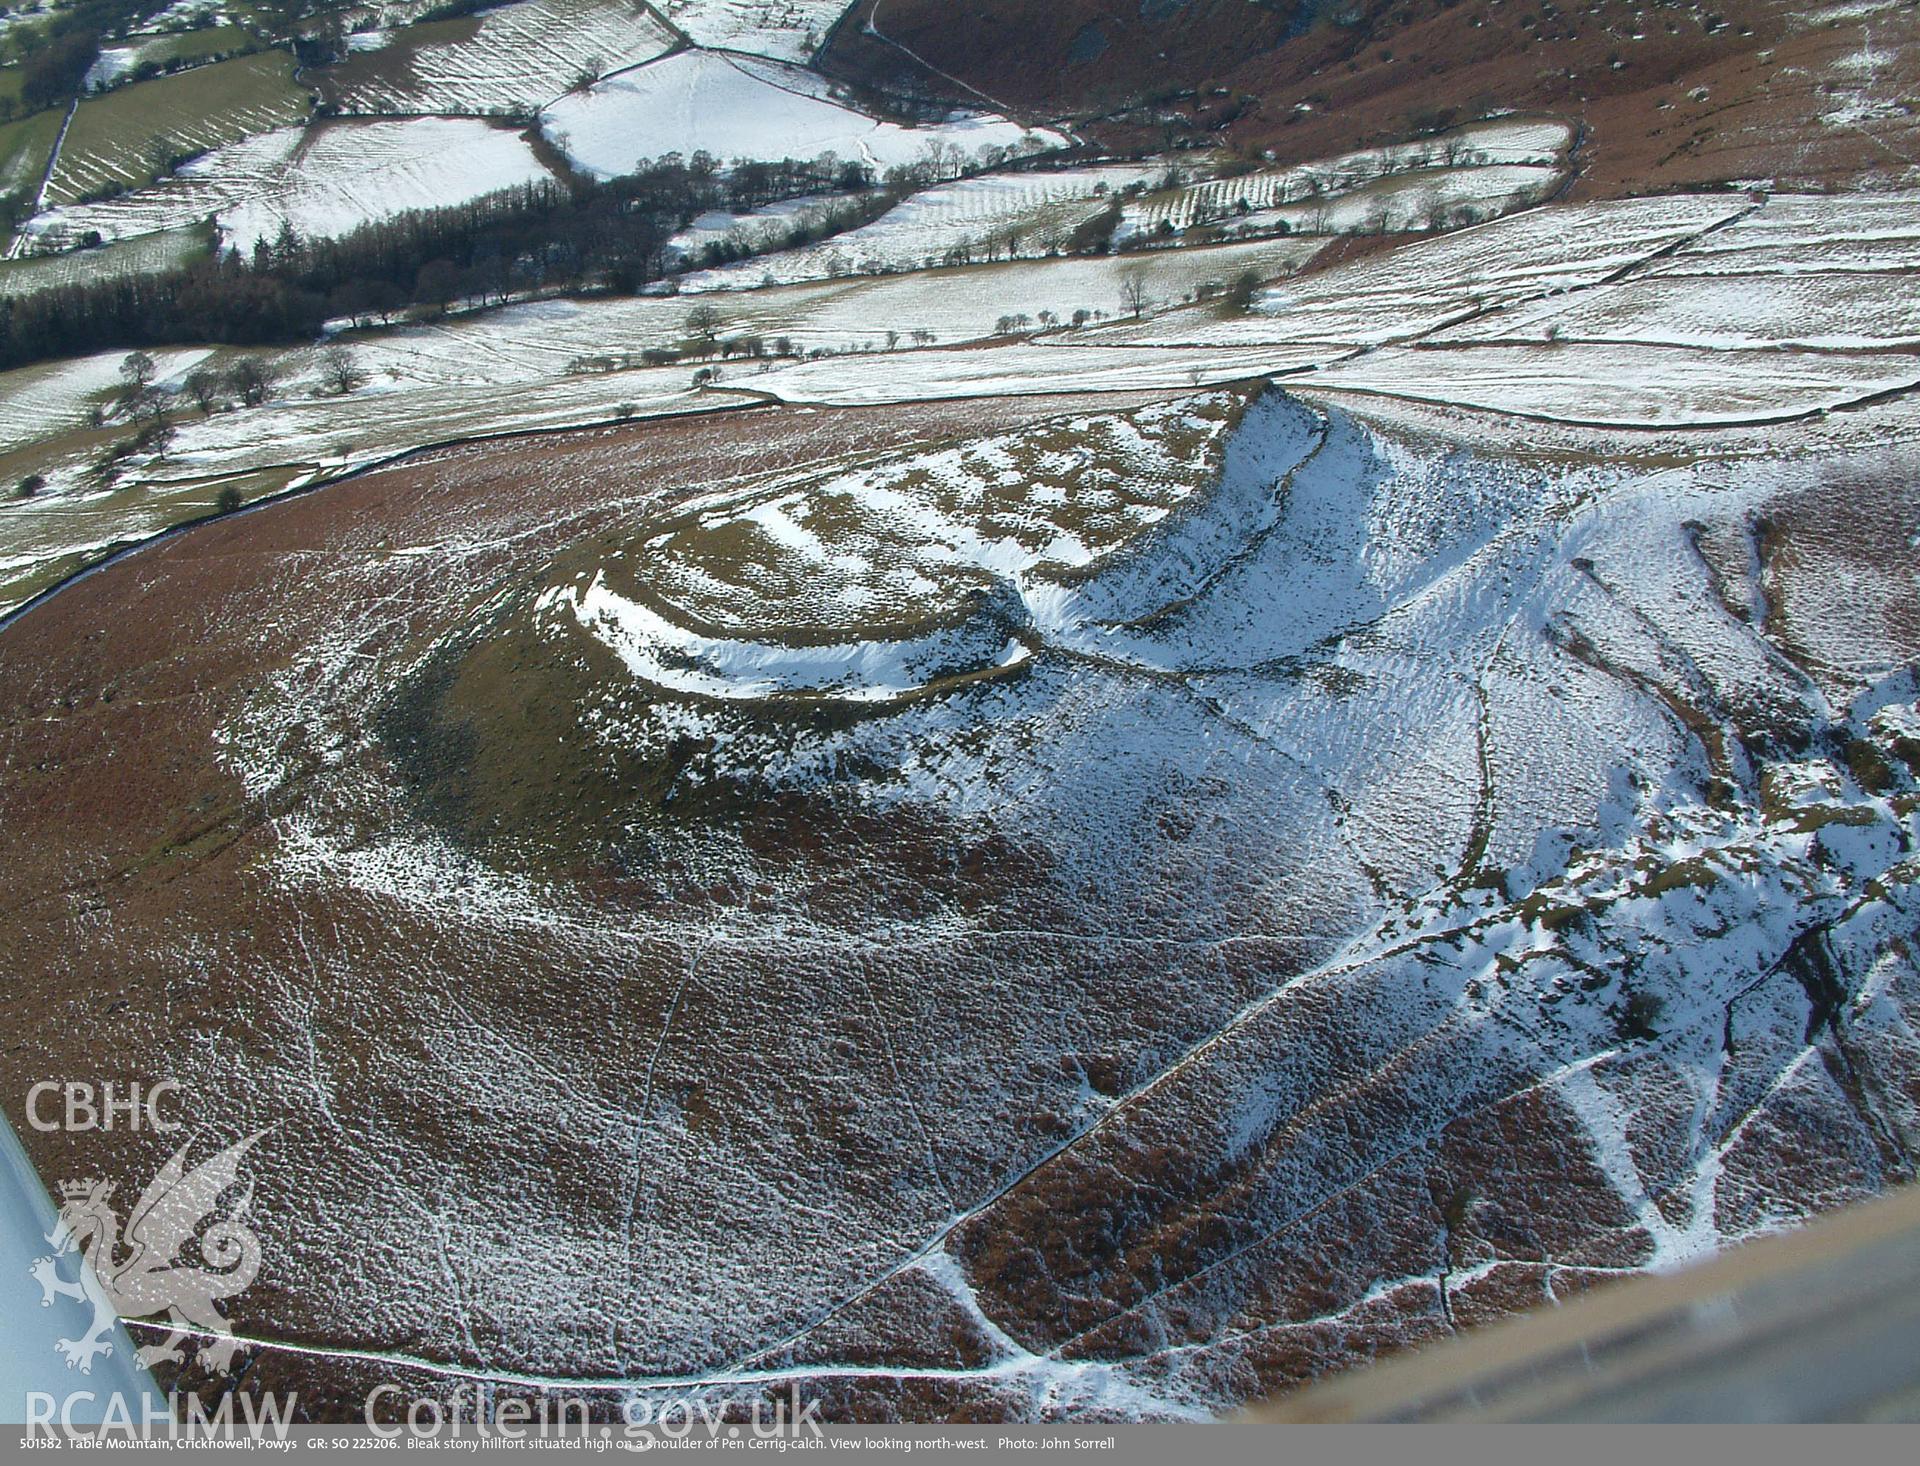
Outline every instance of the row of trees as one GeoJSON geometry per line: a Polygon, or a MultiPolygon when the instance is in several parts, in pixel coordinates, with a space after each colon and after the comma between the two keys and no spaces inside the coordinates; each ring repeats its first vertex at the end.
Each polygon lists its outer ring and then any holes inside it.
{"type": "Polygon", "coordinates": [[[0,297],[0,369],[48,359],[122,347],[209,341],[236,344],[265,344],[310,338],[326,318],[325,300],[275,277],[258,275],[232,255],[164,274],[118,276],[87,283],[57,286],[21,296],[0,297]]]}

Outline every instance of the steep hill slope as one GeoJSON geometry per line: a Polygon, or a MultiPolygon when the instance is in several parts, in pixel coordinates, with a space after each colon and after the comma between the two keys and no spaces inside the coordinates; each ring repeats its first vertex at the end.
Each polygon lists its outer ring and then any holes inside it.
{"type": "Polygon", "coordinates": [[[1714,5],[1604,0],[1576,7],[1520,3],[1462,5],[1446,0],[1376,0],[1335,7],[1268,7],[1239,4],[1139,7],[1126,0],[1048,7],[1040,17],[1010,0],[867,0],[838,28],[821,64],[846,74],[901,79],[917,67],[923,85],[992,95],[1011,107],[1081,112],[1098,135],[1135,146],[1218,140],[1295,159],[1366,145],[1502,108],[1551,110],[1585,124],[1589,190],[1599,197],[1749,178],[1812,184],[1852,181],[1866,174],[1910,176],[1915,165],[1916,11],[1898,0],[1861,6],[1743,0],[1714,5]]]}

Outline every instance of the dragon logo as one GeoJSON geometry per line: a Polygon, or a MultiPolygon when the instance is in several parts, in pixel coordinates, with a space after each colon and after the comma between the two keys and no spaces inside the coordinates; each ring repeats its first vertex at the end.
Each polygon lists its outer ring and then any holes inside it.
{"type": "Polygon", "coordinates": [[[224,1208],[221,1199],[238,1184],[241,1160],[265,1132],[259,1131],[190,1170],[186,1160],[191,1141],[176,1152],[142,1194],[127,1219],[124,1237],[112,1202],[113,1183],[90,1180],[63,1184],[58,1222],[46,1238],[56,1251],[35,1261],[30,1273],[42,1288],[44,1308],[63,1297],[93,1306],[92,1324],[84,1339],[60,1339],[56,1346],[70,1367],[90,1374],[95,1357],[111,1354],[115,1320],[169,1316],[173,1330],[164,1342],[138,1350],[139,1362],[184,1361],[183,1343],[189,1330],[215,1335],[202,1358],[215,1373],[230,1370],[238,1344],[225,1334],[226,1321],[217,1304],[251,1285],[261,1262],[258,1237],[242,1220],[252,1195],[251,1183],[224,1208]],[[76,1256],[83,1261],[75,1280],[61,1277],[58,1260],[76,1256]]]}

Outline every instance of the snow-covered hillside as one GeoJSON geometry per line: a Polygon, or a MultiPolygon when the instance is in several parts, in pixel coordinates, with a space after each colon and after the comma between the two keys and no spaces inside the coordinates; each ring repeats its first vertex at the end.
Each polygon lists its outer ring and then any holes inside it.
{"type": "MultiPolygon", "coordinates": [[[[201,1399],[292,1394],[323,1418],[393,1386],[395,1411],[585,1402],[595,1426],[666,1403],[734,1422],[773,1397],[856,1422],[1204,1419],[1340,1370],[1789,1227],[1920,1177],[1920,241],[1910,0],[1704,9],[1353,6],[913,0],[375,0],[338,15],[181,0],[107,40],[77,91],[0,129],[19,224],[1,271],[0,691],[0,1096],[62,1074],[169,1076],[201,1129],[251,1141],[245,1212],[261,1243],[257,1280],[224,1301],[224,1337],[159,1378],[201,1399]]],[[[173,1140],[21,1129],[48,1176],[153,1174],[173,1140]]]]}
{"type": "MultiPolygon", "coordinates": [[[[459,946],[467,1020],[509,1033],[524,972],[564,965],[567,1003],[601,1042],[548,1073],[529,1042],[375,1046],[452,1112],[486,1115],[482,1167],[417,1143],[414,1100],[360,1102],[352,1124],[378,1152],[436,1166],[465,1201],[447,1220],[450,1256],[504,1262],[511,1289],[474,1267],[461,1306],[488,1325],[486,1367],[576,1387],[743,1398],[791,1381],[859,1413],[1197,1414],[1324,1366],[1638,1267],[1668,1264],[1881,1188],[1903,1172],[1920,977],[1911,964],[1920,639],[1901,539],[1917,508],[1890,467],[1920,434],[1912,414],[1659,442],[1562,428],[1513,444],[1482,419],[1371,419],[1268,391],[1235,416],[1210,473],[1103,558],[1026,559],[1076,505],[1047,491],[1057,470],[1088,494],[1110,464],[1124,512],[1145,438],[1217,417],[1222,399],[1040,421],[929,454],[833,450],[806,483],[763,458],[671,493],[610,440],[591,501],[558,472],[535,494],[476,489],[466,454],[421,467],[393,550],[306,565],[285,667],[228,695],[211,747],[256,800],[286,810],[249,870],[275,909],[459,946]],[[1002,639],[920,650],[996,671],[940,681],[886,653],[889,587],[943,565],[1005,578],[979,607],[1002,639]],[[609,1178],[550,1221],[589,1242],[563,1252],[495,1220],[525,1202],[518,1167],[552,1163],[560,1132],[568,1166],[609,1178]],[[635,590],[658,583],[708,640],[655,641],[635,590]],[[413,607],[408,629],[326,611],[339,598],[413,607]],[[795,681],[820,654],[889,696],[795,681]],[[524,1300],[585,1293],[598,1305],[567,1329],[524,1300]],[[816,859],[773,835],[796,817],[835,836],[816,859]],[[970,1316],[988,1332],[956,1359],[936,1343],[970,1316]]],[[[280,1330],[467,1360],[437,1261],[422,1260],[400,1305],[351,1281],[255,1326],[270,1360],[280,1330]]],[[[253,972],[255,1022],[332,1064],[371,1041],[351,1006],[312,1006],[378,959],[321,931],[253,972]]],[[[207,1079],[279,1110],[304,1080],[224,1046],[205,1052],[207,1079]]],[[[352,1233],[390,1203],[380,1184],[335,1219],[352,1233]]],[[[787,419],[821,446],[852,425],[787,419]]]]}

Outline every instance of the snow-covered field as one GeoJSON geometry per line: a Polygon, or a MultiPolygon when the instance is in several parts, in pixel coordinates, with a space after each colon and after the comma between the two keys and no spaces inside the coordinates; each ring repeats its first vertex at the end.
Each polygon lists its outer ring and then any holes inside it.
{"type": "Polygon", "coordinates": [[[384,32],[381,47],[356,36],[355,57],[328,73],[327,84],[345,112],[498,114],[536,111],[574,87],[588,68],[598,75],[631,67],[665,54],[676,42],[648,7],[633,0],[516,0],[468,21],[442,22],[414,31],[384,32]]]}
{"type": "Polygon", "coordinates": [[[149,273],[178,267],[208,251],[210,235],[203,229],[188,227],[178,229],[144,233],[94,249],[64,251],[38,256],[27,254],[0,264],[0,292],[22,294],[53,287],[149,273]]]}
{"type": "Polygon", "coordinates": [[[696,258],[710,245],[728,243],[746,249],[765,250],[782,238],[796,224],[851,201],[855,196],[835,193],[782,200],[743,214],[718,209],[699,216],[670,240],[668,248],[681,258],[696,258]]]}
{"type": "MultiPolygon", "coordinates": [[[[355,336],[351,347],[377,382],[427,387],[457,384],[509,388],[636,358],[646,350],[683,347],[695,334],[688,318],[703,303],[719,310],[712,332],[721,342],[757,337],[769,351],[784,336],[796,351],[842,353],[814,364],[823,375],[872,358],[875,371],[951,353],[910,351],[916,333],[930,333],[941,348],[992,337],[1005,317],[1026,317],[1022,331],[1040,330],[1042,310],[1067,320],[1077,308],[1113,316],[1123,312],[1122,281],[1132,270],[1143,269],[1149,310],[1165,309],[1205,283],[1226,281],[1243,271],[1281,275],[1311,253],[1312,243],[1274,239],[1258,243],[1160,252],[1149,256],[1025,261],[878,278],[814,283],[696,298],[656,295],[597,301],[545,301],[355,336]]],[[[768,361],[718,359],[711,361],[728,385],[756,382],[768,361]]],[[[307,361],[312,353],[290,353],[291,361],[307,361]]],[[[689,375],[701,362],[689,361],[681,370],[689,375]]]]}
{"type": "Polygon", "coordinates": [[[698,46],[751,53],[800,64],[808,61],[846,7],[846,0],[657,0],[661,12],[698,46]]]}
{"type": "Polygon", "coordinates": [[[1432,338],[1444,342],[1557,340],[1664,343],[1725,349],[1785,346],[1854,350],[1920,346],[1920,296],[1906,275],[1855,271],[1834,274],[1696,275],[1680,283],[1661,272],[1571,295],[1554,297],[1486,316],[1432,338]]]}
{"type": "Polygon", "coordinates": [[[303,236],[338,236],[361,224],[411,209],[428,209],[458,204],[498,190],[547,178],[549,172],[519,134],[471,120],[430,118],[399,122],[335,123],[310,130],[290,158],[285,174],[219,212],[222,235],[245,248],[256,238],[270,238],[286,223],[303,236]]]}
{"type": "MultiPolygon", "coordinates": [[[[752,400],[723,393],[695,394],[689,368],[633,368],[617,372],[568,372],[564,361],[536,350],[516,355],[507,337],[451,333],[422,340],[416,333],[386,347],[357,345],[352,355],[368,381],[349,397],[324,392],[317,350],[265,355],[276,371],[273,398],[262,407],[182,417],[166,459],[137,464],[130,481],[161,483],[240,475],[276,468],[334,471],[452,438],[589,423],[752,400]]],[[[26,387],[0,413],[0,432],[22,443],[46,437],[50,421],[63,433],[81,425],[88,404],[116,383],[120,354],[108,353],[52,369],[25,368],[26,387]]],[[[88,453],[80,452],[48,466],[49,492],[34,502],[49,511],[68,493],[88,493],[88,453]]],[[[207,352],[162,353],[163,383],[174,382],[207,352]]]]}
{"type": "Polygon", "coordinates": [[[1893,354],[1850,356],[1827,353],[1781,351],[1732,359],[1717,351],[1680,347],[1572,343],[1554,346],[1491,346],[1445,350],[1414,348],[1374,352],[1329,366],[1313,375],[1307,388],[1370,392],[1585,424],[1633,426],[1692,426],[1790,419],[1920,385],[1920,358],[1893,354]]]}
{"type": "Polygon", "coordinates": [[[226,0],[174,0],[148,18],[148,25],[159,28],[202,24],[210,18],[217,19],[220,12],[227,8],[226,0]]]}
{"type": "Polygon", "coordinates": [[[293,81],[294,60],[284,52],[268,51],[153,79],[83,99],[76,108],[47,183],[46,201],[68,205],[110,188],[137,184],[153,176],[156,153],[171,156],[227,146],[306,119],[312,101],[307,92],[293,81]]]}
{"type": "Polygon", "coordinates": [[[217,218],[225,241],[247,249],[256,238],[274,238],[285,221],[303,236],[340,235],[359,225],[407,210],[457,204],[497,190],[551,176],[520,134],[473,119],[422,118],[386,121],[331,121],[308,129],[288,128],[263,133],[196,159],[163,182],[108,201],[50,210],[29,222],[28,232],[53,239],[76,238],[92,229],[111,241],[217,218]]]}
{"type": "Polygon", "coordinates": [[[82,79],[81,87],[83,91],[98,91],[108,87],[140,63],[144,47],[138,44],[113,47],[103,47],[82,79]]]}
{"type": "MultiPolygon", "coordinates": [[[[82,426],[89,408],[118,384],[122,353],[102,353],[93,356],[31,366],[0,374],[0,453],[11,452],[52,435],[66,433],[82,426]]],[[[205,349],[155,351],[156,380],[164,385],[176,381],[208,354],[205,349]]]]}
{"type": "MultiPolygon", "coordinates": [[[[1056,333],[1036,346],[810,362],[746,384],[790,401],[887,402],[971,394],[1019,394],[1051,381],[1090,391],[1210,383],[1318,367],[1300,386],[1372,393],[1571,422],[1647,427],[1775,420],[1833,408],[1914,385],[1920,366],[1903,349],[1920,337],[1920,310],[1904,274],[1679,281],[1632,271],[1657,262],[1673,246],[1751,207],[1741,200],[1677,197],[1540,211],[1284,283],[1261,296],[1258,311],[1238,316],[1204,304],[1085,332],[1056,333]],[[1417,350],[1356,350],[1387,342],[1416,340],[1417,350]],[[1765,357],[1723,354],[1729,347],[1769,347],[1765,357]],[[1435,329],[1467,316],[1472,322],[1449,332],[1435,329]]],[[[1193,252],[1169,250],[1150,261],[1179,261],[1193,252]]],[[[1057,262],[1062,278],[1080,262],[1057,262]]]]}
{"type": "MultiPolygon", "coordinates": [[[[185,424],[168,473],[227,471],[291,462],[379,454],[380,445],[436,441],[490,417],[498,430],[527,428],[575,412],[577,421],[612,416],[622,402],[661,397],[664,382],[687,388],[700,361],[652,370],[640,365],[642,352],[684,345],[695,300],[651,296],[620,300],[541,302],[347,338],[368,384],[350,398],[315,397],[320,377],[316,351],[284,352],[277,401],[268,407],[185,424]]],[[[1031,327],[1044,303],[1104,302],[1108,313],[1120,310],[1119,276],[1128,261],[1103,259],[1031,262],[742,293],[721,299],[720,339],[759,337],[769,349],[783,336],[799,351],[843,352],[807,364],[808,380],[845,381],[855,394],[871,379],[912,384],[906,394],[958,395],[925,388],[926,379],[969,373],[965,352],[908,350],[914,331],[931,331],[943,345],[989,338],[1006,312],[1028,312],[1031,327]],[[889,329],[899,333],[899,350],[886,350],[889,329]]],[[[1168,273],[1151,279],[1168,294],[1243,269],[1282,270],[1296,247],[1289,240],[1156,255],[1168,273]]],[[[1289,366],[1300,354],[1265,347],[1218,355],[1205,380],[1236,379],[1289,366]]],[[[711,360],[723,389],[768,390],[786,374],[771,360],[711,360]]],[[[1060,390],[1065,350],[1035,345],[1024,359],[1034,391],[1060,390]]],[[[1141,353],[1099,352],[1075,368],[1078,377],[1139,375],[1141,353]]],[[[1168,352],[1153,381],[1170,387],[1191,384],[1197,363],[1168,352]]],[[[982,352],[979,369],[1001,378],[1019,374],[1004,352],[982,352]]]]}
{"type": "Polygon", "coordinates": [[[520,432],[716,408],[751,399],[692,391],[686,370],[641,368],[617,374],[593,374],[532,380],[512,390],[510,411],[502,411],[502,391],[496,384],[439,386],[430,391],[391,382],[376,383],[346,399],[324,397],[296,387],[267,408],[219,415],[184,428],[158,478],[238,474],[273,466],[297,466],[314,476],[377,461],[425,444],[508,431],[520,432]]]}
{"type": "Polygon", "coordinates": [[[109,200],[51,208],[27,221],[25,232],[47,242],[71,241],[93,230],[109,241],[189,226],[208,220],[252,195],[282,186],[291,160],[305,132],[300,127],[286,127],[265,132],[214,150],[184,166],[168,179],[109,200]]]}
{"type": "Polygon", "coordinates": [[[131,32],[117,44],[104,45],[80,83],[82,92],[102,91],[118,84],[130,73],[144,66],[181,68],[210,63],[215,57],[236,55],[256,49],[259,43],[252,34],[235,24],[173,30],[148,29],[131,32]]]}
{"type": "MultiPolygon", "coordinates": [[[[1116,195],[1165,174],[1161,164],[1118,164],[1084,168],[986,175],[917,192],[872,223],[806,247],[698,272],[681,280],[685,290],[725,289],[928,268],[963,260],[1042,255],[1064,247],[1075,228],[1110,208],[1116,195]]],[[[1227,238],[1268,236],[1282,232],[1325,234],[1368,230],[1395,232],[1432,229],[1437,222],[1458,223],[1466,209],[1478,220],[1539,200],[1562,176],[1555,165],[1503,164],[1430,169],[1344,186],[1346,175],[1336,163],[1323,168],[1329,191],[1308,201],[1240,211],[1240,199],[1280,197],[1271,174],[1190,186],[1180,199],[1126,204],[1117,238],[1139,242],[1167,238],[1158,221],[1175,212],[1185,219],[1176,236],[1220,210],[1217,232],[1227,238]]],[[[746,240],[776,240],[796,207],[782,204],[760,214],[711,219],[681,243],[687,250],[731,234],[746,240]]]]}
{"type": "MultiPolygon", "coordinates": [[[[15,497],[11,481],[0,489],[0,615],[63,574],[76,570],[114,547],[139,540],[212,507],[215,488],[194,486],[143,486],[130,492],[96,491],[84,486],[83,467],[95,445],[109,435],[86,433],[90,410],[121,385],[119,352],[0,372],[0,458],[55,440],[72,440],[74,445],[56,458],[36,457],[36,469],[48,479],[47,489],[32,497],[15,497]]],[[[183,376],[209,356],[205,349],[154,351],[157,383],[177,386],[183,376]]]]}
{"type": "MultiPolygon", "coordinates": [[[[1286,276],[1312,258],[1323,242],[1314,240],[1275,239],[1216,247],[1169,249],[1142,254],[1034,260],[917,272],[854,283],[809,313],[808,330],[851,342],[872,343],[892,328],[906,341],[916,329],[931,332],[939,345],[992,335],[1004,317],[1021,333],[1042,325],[1042,311],[1065,323],[1082,309],[1095,319],[1118,318],[1131,311],[1126,296],[1129,281],[1138,280],[1145,312],[1165,311],[1208,287],[1224,288],[1249,271],[1263,280],[1286,276]]],[[[755,293],[729,295],[713,302],[723,313],[748,306],[755,293]]]]}
{"type": "MultiPolygon", "coordinates": [[[[1076,225],[1107,208],[1107,196],[1152,175],[1145,165],[1122,164],[1087,168],[982,175],[914,193],[874,222],[809,246],[689,275],[681,280],[682,290],[750,288],[767,282],[785,283],[927,268],[956,262],[956,255],[983,260],[990,257],[1037,256],[1064,244],[1076,225]]],[[[694,246],[737,230],[749,237],[777,237],[780,224],[790,219],[794,205],[782,205],[753,215],[738,216],[724,225],[714,219],[709,233],[688,242],[694,246]]]]}
{"type": "Polygon", "coordinates": [[[1489,205],[1524,190],[1548,187],[1561,171],[1571,132],[1566,124],[1550,119],[1499,119],[1475,124],[1434,139],[1359,151],[1295,167],[1258,169],[1231,177],[1207,179],[1153,192],[1127,208],[1119,231],[1122,238],[1211,225],[1229,229],[1284,221],[1293,227],[1342,228],[1368,221],[1381,203],[1388,228],[1425,227],[1428,208],[1489,205]]]}
{"type": "Polygon", "coordinates": [[[1920,269],[1920,194],[1883,195],[1851,193],[1845,195],[1775,196],[1747,217],[1695,241],[1661,264],[1657,273],[1675,275],[1730,274],[1791,274],[1920,269]]]}
{"type": "Polygon", "coordinates": [[[50,111],[34,117],[0,125],[0,190],[32,196],[40,185],[63,119],[50,111]]]}
{"type": "Polygon", "coordinates": [[[1262,295],[1254,312],[1232,320],[1197,312],[1105,329],[1102,338],[1144,344],[1234,345],[1268,341],[1314,341],[1375,344],[1421,336],[1484,309],[1602,283],[1753,207],[1742,198],[1683,196],[1543,208],[1405,247],[1335,270],[1277,286],[1262,295]]]}
{"type": "Polygon", "coordinates": [[[1151,351],[1096,346],[1024,344],[1011,346],[844,357],[780,368],[766,374],[725,379],[728,384],[794,403],[858,406],[977,396],[1017,396],[1064,392],[1180,391],[1268,376],[1288,376],[1326,360],[1326,348],[1284,345],[1151,351]]]}
{"type": "Polygon", "coordinates": [[[1432,170],[1398,175],[1306,203],[1295,203],[1250,213],[1216,226],[1224,236],[1272,232],[1281,227],[1305,233],[1396,233],[1424,231],[1482,221],[1540,201],[1565,177],[1562,171],[1550,166],[1512,164],[1432,170]]]}
{"type": "Polygon", "coordinates": [[[910,128],[876,120],[834,101],[818,75],[766,60],[694,51],[684,52],[609,79],[588,90],[559,99],[543,113],[543,129],[576,166],[603,177],[631,172],[641,159],[705,151],[724,163],[742,159],[814,158],[826,153],[884,168],[920,161],[930,148],[959,149],[971,162],[985,149],[1037,151],[1065,143],[1057,133],[1030,130],[990,115],[966,115],[924,127],[910,128]]]}

